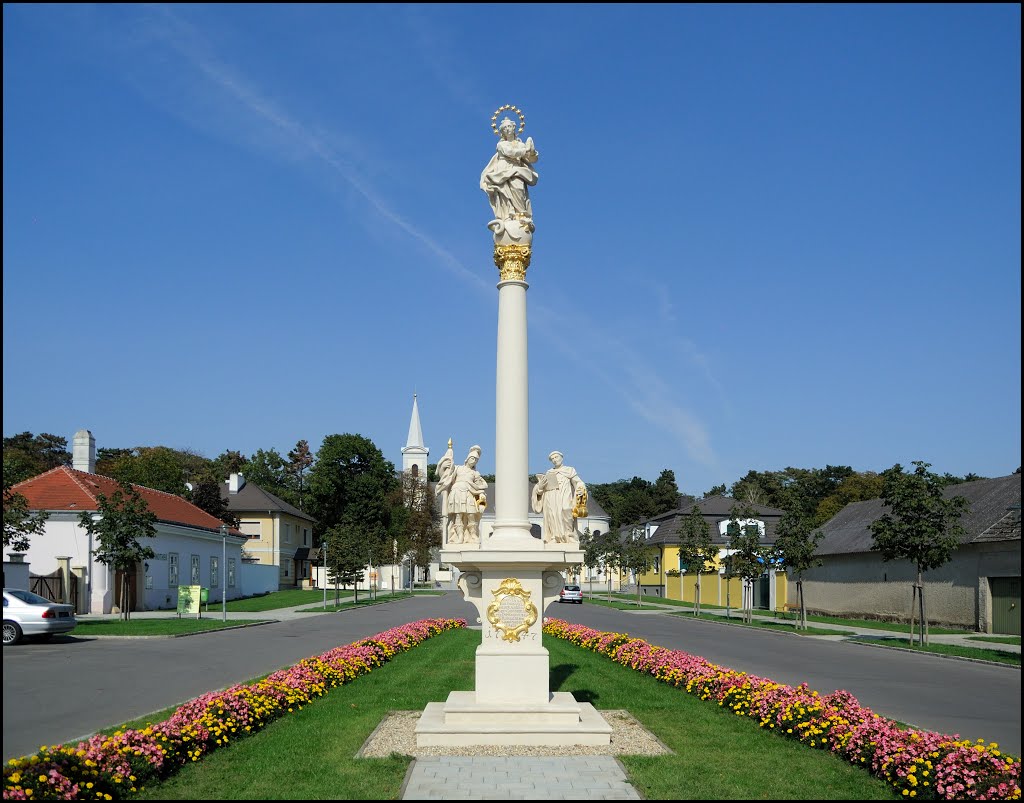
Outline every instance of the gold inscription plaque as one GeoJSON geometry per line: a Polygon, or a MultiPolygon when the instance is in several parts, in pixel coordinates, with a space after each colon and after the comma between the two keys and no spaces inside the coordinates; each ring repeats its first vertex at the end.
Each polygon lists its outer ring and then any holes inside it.
{"type": "Polygon", "coordinates": [[[537,621],[538,613],[536,606],[531,602],[531,592],[523,588],[520,582],[513,578],[506,578],[492,593],[494,597],[487,610],[487,620],[505,641],[520,641],[520,637],[537,621]]]}

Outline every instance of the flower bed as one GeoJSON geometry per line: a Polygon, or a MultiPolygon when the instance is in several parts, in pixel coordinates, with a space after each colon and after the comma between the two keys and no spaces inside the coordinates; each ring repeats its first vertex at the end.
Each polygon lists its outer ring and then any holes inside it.
{"type": "Polygon", "coordinates": [[[197,761],[211,751],[256,732],[283,715],[299,709],[332,689],[387,663],[396,654],[410,650],[427,639],[446,631],[466,626],[465,619],[426,619],[413,622],[304,660],[252,684],[241,684],[222,691],[208,693],[179,707],[168,720],[142,728],[119,730],[112,735],[98,734],[76,745],[44,746],[33,756],[10,760],[4,770],[4,799],[21,800],[123,799],[132,795],[150,781],[166,778],[190,761],[197,761]]]}
{"type": "Polygon", "coordinates": [[[820,749],[829,750],[891,784],[900,796],[932,799],[1020,800],[1020,759],[1001,754],[996,743],[974,743],[938,733],[903,728],[860,705],[850,693],[841,690],[824,697],[802,684],[796,688],[717,666],[697,656],[648,644],[625,634],[605,632],[551,618],[544,625],[544,633],[568,641],[730,710],[736,715],[754,718],[761,727],[820,749]]]}

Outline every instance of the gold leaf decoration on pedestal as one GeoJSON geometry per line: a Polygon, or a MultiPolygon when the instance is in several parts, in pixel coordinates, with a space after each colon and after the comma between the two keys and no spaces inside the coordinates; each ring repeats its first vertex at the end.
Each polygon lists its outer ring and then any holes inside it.
{"type": "Polygon", "coordinates": [[[537,621],[538,613],[536,606],[531,602],[531,592],[523,588],[517,579],[507,578],[492,592],[494,599],[487,608],[487,620],[505,641],[520,641],[520,637],[537,621]]]}

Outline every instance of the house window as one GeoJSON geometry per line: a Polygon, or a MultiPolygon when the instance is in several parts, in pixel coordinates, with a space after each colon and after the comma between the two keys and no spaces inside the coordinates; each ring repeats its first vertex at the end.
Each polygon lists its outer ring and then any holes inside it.
{"type": "Polygon", "coordinates": [[[179,565],[178,563],[179,557],[177,553],[168,553],[168,585],[172,588],[178,586],[178,581],[179,565]]]}
{"type": "Polygon", "coordinates": [[[281,526],[282,530],[283,543],[290,544],[292,543],[291,529],[291,525],[287,523],[283,522],[281,526]]]}
{"type": "Polygon", "coordinates": [[[214,588],[219,586],[219,558],[215,556],[211,556],[210,561],[210,587],[214,588]]]}
{"type": "Polygon", "coordinates": [[[236,568],[235,565],[236,562],[234,558],[229,558],[227,566],[227,584],[229,588],[234,588],[236,584],[235,575],[236,568]]]}
{"type": "Polygon", "coordinates": [[[653,569],[654,573],[660,573],[660,560],[659,556],[654,558],[653,569]]]}
{"type": "Polygon", "coordinates": [[[261,525],[259,521],[241,521],[239,527],[240,531],[249,539],[257,539],[261,538],[261,525]]]}
{"type": "Polygon", "coordinates": [[[191,558],[191,585],[201,585],[201,577],[200,556],[192,553],[191,558]]]}
{"type": "Polygon", "coordinates": [[[303,528],[303,540],[302,542],[303,546],[308,546],[309,531],[308,528],[303,528]]]}

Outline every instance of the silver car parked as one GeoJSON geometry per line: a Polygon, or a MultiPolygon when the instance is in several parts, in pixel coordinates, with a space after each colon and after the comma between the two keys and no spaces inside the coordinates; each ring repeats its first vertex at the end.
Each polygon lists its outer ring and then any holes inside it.
{"type": "Polygon", "coordinates": [[[559,603],[566,602],[582,604],[583,600],[583,596],[580,586],[577,585],[565,584],[562,589],[559,596],[559,603]]]}
{"type": "Polygon", "coordinates": [[[44,641],[54,635],[67,633],[77,625],[74,606],[67,604],[59,604],[24,589],[13,589],[3,588],[3,646],[16,644],[24,637],[34,637],[44,641]]]}

